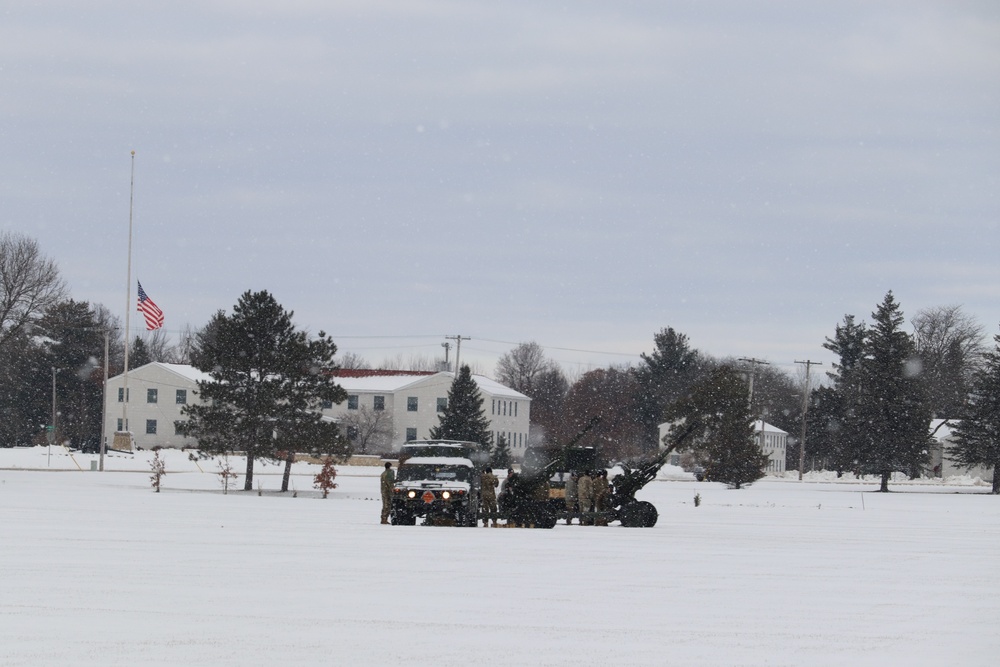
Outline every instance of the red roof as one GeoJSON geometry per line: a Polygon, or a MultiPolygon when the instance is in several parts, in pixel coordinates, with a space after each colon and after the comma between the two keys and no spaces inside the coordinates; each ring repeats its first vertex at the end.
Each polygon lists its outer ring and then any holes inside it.
{"type": "Polygon", "coordinates": [[[424,376],[435,375],[438,371],[409,371],[378,369],[340,369],[334,372],[334,375],[338,377],[350,377],[354,378],[373,377],[404,376],[424,376]]]}

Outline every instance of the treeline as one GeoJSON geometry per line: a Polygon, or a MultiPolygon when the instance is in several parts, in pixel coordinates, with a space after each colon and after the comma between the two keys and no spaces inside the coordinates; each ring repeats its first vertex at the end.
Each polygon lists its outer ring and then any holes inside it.
{"type": "MultiPolygon", "coordinates": [[[[953,454],[961,465],[1000,468],[1000,335],[994,349],[986,349],[984,328],[955,305],[920,310],[905,329],[903,311],[890,291],[872,314],[870,324],[848,314],[823,344],[838,360],[806,393],[805,379],[764,362],[715,358],[693,347],[686,335],[668,327],[654,334],[651,349],[638,364],[595,369],[571,380],[536,342],[522,344],[499,359],[495,372],[496,379],[532,398],[532,441],[564,443],[574,438],[596,415],[602,418],[581,443],[598,447],[608,461],[629,461],[657,448],[660,423],[698,419],[702,425],[697,453],[728,451],[736,446],[721,435],[740,440],[747,424],[758,418],[789,432],[786,469],[798,469],[800,426],[806,409],[806,468],[882,475],[884,489],[891,472],[900,471],[916,476],[928,471],[931,418],[951,419],[959,438],[953,454]],[[732,396],[746,394],[746,413],[732,414],[741,403],[732,396]]],[[[125,365],[122,324],[104,305],[72,300],[54,262],[43,255],[34,239],[6,231],[0,240],[0,446],[43,443],[55,410],[56,440],[81,448],[99,447],[105,358],[110,376],[119,374],[125,365]]],[[[161,330],[131,341],[129,367],[157,360],[213,368],[204,356],[223,325],[234,316],[219,310],[200,331],[187,327],[173,346],[161,330]]],[[[362,358],[347,352],[333,361],[339,367],[354,368],[366,365],[362,358]]],[[[995,475],[994,493],[1000,489],[995,475]]]]}
{"type": "MultiPolygon", "coordinates": [[[[799,469],[803,409],[807,414],[805,470],[822,469],[880,475],[884,491],[892,472],[903,471],[915,477],[929,472],[931,439],[929,431],[932,418],[947,419],[958,429],[958,444],[950,453],[961,465],[1000,468],[1000,335],[997,350],[986,351],[984,328],[955,305],[921,310],[911,321],[912,331],[904,330],[904,314],[890,291],[872,314],[870,325],[848,314],[824,344],[839,360],[808,388],[808,400],[804,402],[805,379],[758,360],[717,359],[692,347],[687,336],[668,327],[655,334],[651,353],[641,355],[641,364],[591,370],[570,383],[558,364],[546,358],[543,347],[533,342],[522,344],[501,358],[495,371],[498,380],[532,398],[532,440],[565,444],[596,415],[602,420],[580,443],[598,448],[608,460],[631,460],[658,446],[658,424],[678,420],[696,395],[704,404],[697,408],[706,416],[744,409],[730,400],[727,384],[740,383],[751,419],[761,419],[788,432],[786,469],[799,469]]],[[[720,424],[713,433],[705,433],[690,453],[692,464],[713,465],[711,451],[722,452],[743,443],[742,435],[729,435],[729,444],[720,441],[720,424]]],[[[732,414],[734,425],[743,421],[732,414]]],[[[996,478],[993,492],[1000,492],[996,478]]]]}

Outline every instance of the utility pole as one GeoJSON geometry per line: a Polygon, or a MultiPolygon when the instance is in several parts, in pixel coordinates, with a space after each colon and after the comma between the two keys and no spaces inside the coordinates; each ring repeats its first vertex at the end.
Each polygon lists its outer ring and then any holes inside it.
{"type": "Polygon", "coordinates": [[[822,365],[822,363],[809,360],[803,361],[796,360],[795,363],[800,364],[805,364],[806,370],[805,385],[803,391],[803,399],[801,421],[799,465],[799,480],[802,481],[805,462],[806,419],[810,386],[810,371],[811,365],[822,365]]]}
{"type": "Polygon", "coordinates": [[[444,370],[449,372],[450,368],[448,360],[451,343],[446,342],[440,344],[445,350],[444,370]]]}
{"type": "Polygon", "coordinates": [[[454,336],[445,336],[446,339],[452,340],[456,340],[456,352],[455,373],[456,379],[460,368],[460,349],[462,340],[470,340],[470,337],[464,337],[460,335],[456,335],[454,336]]]}
{"type": "MultiPolygon", "coordinates": [[[[748,404],[752,410],[752,405],[754,386],[754,381],[757,365],[769,365],[770,362],[754,358],[739,358],[739,360],[751,364],[751,369],[749,385],[749,400],[748,404]]],[[[761,427],[759,438],[759,445],[762,452],[764,448],[764,437],[765,423],[763,414],[760,415],[761,427]]]]}
{"type": "Polygon", "coordinates": [[[756,372],[756,365],[769,365],[771,362],[754,358],[739,358],[738,360],[751,364],[751,371],[749,383],[749,400],[752,405],[754,386],[754,380],[756,372]]]}

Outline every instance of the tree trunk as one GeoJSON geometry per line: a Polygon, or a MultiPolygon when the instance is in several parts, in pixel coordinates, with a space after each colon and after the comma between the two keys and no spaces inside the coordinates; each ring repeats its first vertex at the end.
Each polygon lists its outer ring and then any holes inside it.
{"type": "Polygon", "coordinates": [[[295,459],[295,452],[289,451],[286,457],[285,466],[282,479],[281,492],[287,492],[289,484],[291,470],[292,464],[295,459]]]}
{"type": "Polygon", "coordinates": [[[247,461],[244,490],[247,491],[252,491],[253,487],[253,475],[254,457],[247,451],[247,461]]]}
{"type": "Polygon", "coordinates": [[[882,472],[881,475],[881,483],[879,491],[884,493],[889,491],[888,486],[889,478],[891,474],[890,472],[882,472]]]}

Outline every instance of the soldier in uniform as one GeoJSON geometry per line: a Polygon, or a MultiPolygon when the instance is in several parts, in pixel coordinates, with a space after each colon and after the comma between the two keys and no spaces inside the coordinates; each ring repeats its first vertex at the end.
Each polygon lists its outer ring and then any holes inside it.
{"type": "Polygon", "coordinates": [[[388,524],[391,507],[392,492],[395,480],[395,475],[390,462],[386,462],[384,472],[380,475],[381,487],[382,510],[381,517],[381,524],[388,524]]]}
{"type": "MultiPolygon", "coordinates": [[[[594,487],[592,478],[589,471],[585,471],[580,474],[577,486],[577,492],[580,512],[583,513],[591,512],[592,508],[593,494],[594,487]]],[[[580,525],[588,525],[591,523],[590,519],[581,517],[580,525]]]]}
{"type": "MultiPolygon", "coordinates": [[[[572,513],[576,511],[577,495],[577,485],[578,475],[574,470],[570,475],[566,482],[565,491],[565,508],[568,513],[572,513]]],[[[566,524],[572,525],[572,517],[567,515],[566,524]]]]}
{"type": "MultiPolygon", "coordinates": [[[[606,502],[610,491],[607,476],[607,470],[595,471],[593,480],[594,508],[596,512],[601,512],[606,509],[606,502]]],[[[600,517],[596,519],[596,525],[601,525],[606,526],[607,522],[604,518],[600,517]]]]}
{"type": "Polygon", "coordinates": [[[493,522],[493,526],[496,527],[497,523],[498,512],[496,490],[499,484],[498,478],[493,473],[491,467],[486,467],[481,477],[481,494],[483,518],[484,527],[488,527],[491,519],[493,522]]]}

